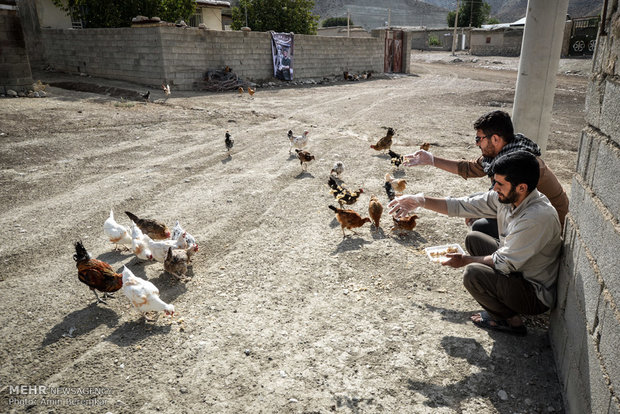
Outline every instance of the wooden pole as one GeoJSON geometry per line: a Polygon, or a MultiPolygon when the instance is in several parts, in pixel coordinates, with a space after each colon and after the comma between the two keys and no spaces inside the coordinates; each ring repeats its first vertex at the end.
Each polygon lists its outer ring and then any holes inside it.
{"type": "Polygon", "coordinates": [[[457,0],[457,4],[456,9],[454,27],[453,38],[452,51],[452,55],[455,56],[456,45],[457,41],[457,28],[458,22],[459,4],[459,0],[457,0]]]}

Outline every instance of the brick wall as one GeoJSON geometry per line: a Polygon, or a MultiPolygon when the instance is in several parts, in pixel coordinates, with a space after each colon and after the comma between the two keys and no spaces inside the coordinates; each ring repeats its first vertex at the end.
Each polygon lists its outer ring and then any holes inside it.
{"type": "Polygon", "coordinates": [[[565,405],[568,413],[620,413],[620,188],[618,184],[620,173],[620,68],[617,61],[620,50],[620,12],[614,2],[609,2],[606,21],[602,23],[606,31],[605,35],[599,35],[586,102],[586,125],[581,135],[577,166],[572,185],[570,211],[566,224],[562,264],[558,284],[558,305],[552,312],[550,334],[559,376],[564,388],[565,405]]]}
{"type": "Polygon", "coordinates": [[[6,6],[0,10],[0,92],[5,93],[7,88],[19,91],[32,86],[33,82],[31,74],[31,70],[25,45],[23,32],[16,9],[11,6],[6,6]]]}
{"type": "MultiPolygon", "coordinates": [[[[218,31],[162,26],[156,27],[76,30],[42,29],[42,35],[47,61],[56,70],[72,73],[86,73],[92,76],[130,81],[140,84],[158,86],[165,79],[180,90],[191,90],[195,82],[202,80],[207,69],[222,69],[228,64],[237,75],[246,80],[257,81],[273,79],[270,33],[261,32],[218,31]]],[[[345,70],[355,73],[369,70],[379,72],[383,71],[383,37],[349,38],[295,35],[294,66],[296,79],[313,78],[340,74],[345,70]]]]}

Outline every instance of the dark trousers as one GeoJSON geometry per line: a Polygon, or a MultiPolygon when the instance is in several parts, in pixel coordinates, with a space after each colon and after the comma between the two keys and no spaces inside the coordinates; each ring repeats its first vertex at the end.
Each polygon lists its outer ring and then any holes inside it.
{"type": "MultiPolygon", "coordinates": [[[[507,319],[519,314],[532,315],[543,313],[549,309],[537,298],[534,287],[531,283],[524,279],[521,273],[517,272],[505,275],[486,265],[478,263],[473,263],[466,266],[464,272],[464,286],[479,304],[495,319],[507,319]]],[[[498,249],[500,243],[495,238],[480,232],[470,232],[466,238],[465,244],[470,256],[483,256],[490,255],[498,249]]]]}
{"type": "Polygon", "coordinates": [[[471,229],[472,231],[476,231],[484,233],[493,237],[496,239],[499,239],[498,223],[496,219],[488,218],[481,218],[473,222],[471,229]]]}

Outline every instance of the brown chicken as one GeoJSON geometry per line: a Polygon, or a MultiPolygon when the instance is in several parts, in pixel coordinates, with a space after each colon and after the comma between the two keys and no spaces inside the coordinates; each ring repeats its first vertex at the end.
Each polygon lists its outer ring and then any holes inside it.
{"type": "Polygon", "coordinates": [[[412,231],[416,226],[416,221],[418,218],[418,216],[414,214],[414,215],[402,219],[398,219],[393,217],[394,226],[392,227],[391,231],[401,230],[412,231]]]}
{"type": "Polygon", "coordinates": [[[392,187],[396,193],[396,196],[402,195],[402,194],[406,187],[407,181],[404,179],[396,179],[392,177],[390,173],[386,173],[385,177],[385,181],[391,183],[392,187]]]}
{"type": "Polygon", "coordinates": [[[248,91],[249,95],[253,96],[255,92],[255,89],[254,89],[250,87],[248,87],[248,91]]]}
{"type": "Polygon", "coordinates": [[[164,263],[164,269],[169,273],[173,275],[178,279],[182,279],[185,278],[188,269],[187,265],[189,261],[189,257],[186,251],[182,249],[174,249],[171,247],[169,247],[164,263]]]}
{"type": "Polygon", "coordinates": [[[357,228],[368,222],[371,222],[371,219],[367,217],[363,219],[358,213],[353,210],[347,209],[342,209],[329,205],[328,207],[336,213],[336,217],[341,226],[343,234],[343,238],[347,237],[346,236],[344,229],[348,229],[357,234],[352,228],[357,228]]]}
{"type": "Polygon", "coordinates": [[[383,211],[383,207],[376,196],[372,195],[370,199],[368,211],[373,224],[374,224],[375,228],[379,228],[380,219],[383,211]]]}
{"type": "Polygon", "coordinates": [[[377,151],[385,151],[390,149],[392,144],[392,139],[395,132],[394,132],[393,128],[389,127],[387,131],[386,135],[380,139],[379,140],[375,145],[370,145],[370,149],[371,148],[377,151]]]}
{"type": "Polygon", "coordinates": [[[122,287],[122,274],[116,273],[108,263],[92,258],[80,241],[75,243],[75,249],[76,253],[73,255],[78,271],[78,276],[79,280],[90,287],[97,299],[97,303],[107,303],[99,297],[96,290],[103,292],[105,297],[111,296],[110,293],[117,291],[122,287]]]}
{"type": "Polygon", "coordinates": [[[420,147],[420,149],[427,151],[429,151],[431,144],[427,142],[424,142],[420,147]]]}
{"type": "Polygon", "coordinates": [[[338,202],[342,208],[343,204],[351,205],[355,203],[358,199],[361,194],[365,192],[361,187],[356,191],[352,191],[339,184],[333,176],[330,176],[328,180],[328,184],[330,187],[330,191],[338,202]]]}
{"type": "Polygon", "coordinates": [[[296,149],[297,156],[300,161],[301,167],[302,165],[302,170],[306,170],[307,168],[307,163],[308,163],[315,159],[315,156],[310,154],[309,152],[304,150],[296,149]]]}
{"type": "Polygon", "coordinates": [[[130,212],[125,211],[126,215],[135,223],[142,232],[146,234],[150,237],[155,240],[160,240],[169,239],[171,234],[170,231],[165,224],[153,219],[140,219],[135,215],[130,212]]]}
{"type": "Polygon", "coordinates": [[[243,87],[238,87],[238,92],[239,94],[243,94],[244,92],[244,91],[243,87]]]}

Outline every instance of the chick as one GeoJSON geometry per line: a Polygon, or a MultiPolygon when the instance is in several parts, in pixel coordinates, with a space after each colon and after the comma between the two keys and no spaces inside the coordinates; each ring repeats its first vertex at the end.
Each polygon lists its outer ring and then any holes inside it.
{"type": "Polygon", "coordinates": [[[431,144],[427,142],[424,142],[420,147],[420,149],[427,151],[429,151],[431,144]]]}
{"type": "Polygon", "coordinates": [[[371,195],[369,203],[369,207],[368,209],[370,217],[375,228],[379,228],[380,221],[383,210],[383,206],[375,195],[371,195]]]}
{"type": "Polygon", "coordinates": [[[315,156],[310,154],[308,151],[296,149],[298,160],[299,158],[300,162],[303,171],[307,170],[307,164],[316,158],[315,157],[315,156]]]}
{"type": "Polygon", "coordinates": [[[239,88],[238,86],[238,92],[239,94],[243,94],[244,92],[244,88],[240,86],[239,88]]]}
{"type": "Polygon", "coordinates": [[[344,163],[341,161],[336,161],[333,166],[333,167],[330,172],[330,174],[334,174],[335,173],[339,178],[342,173],[343,173],[344,169],[344,163]]]}
{"type": "Polygon", "coordinates": [[[228,152],[233,148],[234,142],[233,138],[232,137],[229,132],[230,131],[226,131],[225,136],[225,145],[228,152]]]}
{"type": "Polygon", "coordinates": [[[255,92],[255,89],[254,89],[250,87],[248,87],[248,92],[250,96],[253,96],[255,92]]]}

